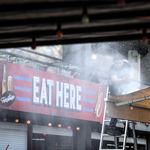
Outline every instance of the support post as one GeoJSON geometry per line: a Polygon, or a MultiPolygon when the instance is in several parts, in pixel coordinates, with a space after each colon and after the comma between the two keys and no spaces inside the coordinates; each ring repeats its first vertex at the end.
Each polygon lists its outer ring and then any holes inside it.
{"type": "Polygon", "coordinates": [[[73,130],[73,136],[72,141],[73,139],[73,145],[72,150],[77,150],[77,131],[74,127],[73,130]]]}
{"type": "Polygon", "coordinates": [[[27,129],[27,150],[32,150],[32,144],[33,130],[33,125],[32,124],[28,124],[27,129]]]}
{"type": "Polygon", "coordinates": [[[134,145],[134,150],[137,150],[137,141],[135,131],[135,125],[133,120],[132,122],[132,129],[133,133],[134,145]]]}
{"type": "Polygon", "coordinates": [[[115,149],[119,149],[119,137],[114,137],[115,149]]]}
{"type": "Polygon", "coordinates": [[[145,150],[149,150],[150,148],[150,140],[148,134],[146,137],[146,146],[145,150]]]}
{"type": "Polygon", "coordinates": [[[86,129],[85,133],[86,131],[86,136],[85,141],[86,139],[86,146],[85,144],[86,150],[91,150],[91,144],[92,146],[91,141],[92,143],[91,138],[91,128],[90,123],[87,123],[86,129]]]}

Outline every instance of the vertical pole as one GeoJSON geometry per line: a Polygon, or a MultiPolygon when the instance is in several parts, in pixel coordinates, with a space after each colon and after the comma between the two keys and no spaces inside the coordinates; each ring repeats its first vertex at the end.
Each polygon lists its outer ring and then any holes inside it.
{"type": "Polygon", "coordinates": [[[32,138],[33,134],[32,136],[33,132],[33,125],[32,124],[28,124],[27,129],[27,150],[32,150],[32,138]]]}
{"type": "Polygon", "coordinates": [[[128,120],[125,120],[126,124],[125,122],[125,131],[123,143],[123,150],[127,149],[126,148],[126,142],[127,138],[128,126],[128,122],[129,124],[128,120]]]}
{"type": "Polygon", "coordinates": [[[135,125],[133,121],[132,122],[132,129],[133,133],[134,145],[134,150],[137,150],[137,141],[135,131],[135,125]]]}
{"type": "Polygon", "coordinates": [[[115,149],[119,149],[119,137],[114,137],[115,149]]]}
{"type": "Polygon", "coordinates": [[[109,87],[107,87],[106,96],[106,98],[104,100],[104,113],[102,126],[101,133],[100,142],[99,146],[99,150],[101,150],[103,146],[103,136],[105,128],[105,124],[106,114],[106,108],[107,102],[106,101],[108,100],[109,94],[109,87]]]}
{"type": "Polygon", "coordinates": [[[99,150],[101,150],[103,146],[103,136],[105,128],[105,124],[106,112],[106,107],[107,103],[105,101],[104,106],[105,104],[104,108],[104,112],[103,121],[101,133],[100,141],[99,150]]]}
{"type": "Polygon", "coordinates": [[[76,150],[77,150],[77,131],[74,127],[73,129],[73,139],[72,137],[73,143],[73,148],[71,149],[76,150]]]}
{"type": "Polygon", "coordinates": [[[92,144],[91,135],[91,127],[90,123],[87,123],[86,128],[86,132],[85,130],[86,134],[86,138],[85,139],[86,143],[85,148],[86,146],[86,150],[91,150],[91,144],[92,146],[91,142],[92,144]]]}
{"type": "Polygon", "coordinates": [[[149,136],[146,136],[146,145],[145,148],[146,146],[145,150],[149,150],[149,136]]]}

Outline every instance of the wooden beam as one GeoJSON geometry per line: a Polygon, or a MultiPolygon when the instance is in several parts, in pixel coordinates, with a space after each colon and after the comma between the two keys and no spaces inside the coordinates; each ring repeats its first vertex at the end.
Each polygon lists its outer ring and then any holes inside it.
{"type": "MultiPolygon", "coordinates": [[[[67,44],[74,44],[85,43],[106,42],[110,42],[121,41],[138,40],[142,38],[142,34],[132,34],[128,35],[122,35],[118,36],[114,35],[113,36],[97,37],[83,38],[77,37],[78,38],[63,39],[57,38],[54,40],[47,40],[41,41],[43,40],[38,39],[38,41],[36,41],[36,45],[38,46],[53,45],[62,44],[60,45],[67,44]]],[[[8,40],[9,41],[5,41],[5,42],[0,44],[0,48],[10,48],[25,47],[29,47],[31,46],[31,42],[23,42],[15,40],[15,42],[13,43],[8,40]]],[[[149,38],[150,36],[150,34],[147,34],[147,38],[149,38]]]]}
{"type": "MultiPolygon", "coordinates": [[[[76,7],[84,7],[84,6],[88,7],[95,6],[108,7],[112,5],[118,6],[118,0],[60,0],[41,0],[43,1],[35,0],[22,0],[24,1],[16,0],[11,1],[9,0],[1,0],[0,3],[0,12],[8,12],[23,11],[30,10],[53,9],[65,8],[76,7]]],[[[150,1],[148,0],[126,0],[125,4],[140,3],[147,3],[150,1]]]]}
{"type": "MultiPolygon", "coordinates": [[[[45,25],[54,24],[60,22],[61,22],[64,24],[72,24],[76,22],[77,23],[81,23],[82,14],[76,15],[72,14],[67,16],[56,16],[40,17],[40,14],[39,17],[27,18],[27,17],[24,13],[20,12],[17,12],[21,15],[22,13],[22,18],[16,19],[15,15],[14,17],[13,15],[12,19],[0,19],[0,27],[4,27],[25,26],[36,26],[41,25],[41,26],[45,25]]],[[[107,20],[120,19],[135,19],[141,16],[148,17],[150,16],[150,13],[149,8],[145,8],[145,9],[127,10],[111,12],[101,13],[88,14],[89,19],[90,17],[90,22],[94,22],[107,20]]],[[[137,24],[133,24],[135,29],[137,29],[139,25],[137,24]]],[[[41,12],[37,12],[37,16],[39,13],[41,12]]]]}
{"type": "Polygon", "coordinates": [[[132,107],[135,109],[131,110],[130,111],[130,107],[129,105],[121,106],[117,107],[114,103],[110,102],[106,102],[106,113],[107,111],[106,116],[108,117],[122,119],[126,120],[130,120],[140,122],[150,123],[150,110],[148,109],[141,108],[137,107],[132,107]]]}

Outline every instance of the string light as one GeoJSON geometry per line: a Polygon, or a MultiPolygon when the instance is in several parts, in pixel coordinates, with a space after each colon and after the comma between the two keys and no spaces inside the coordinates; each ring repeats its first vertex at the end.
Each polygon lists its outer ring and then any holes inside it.
{"type": "Polygon", "coordinates": [[[19,121],[19,119],[16,119],[15,122],[18,123],[19,121]]]}
{"type": "Polygon", "coordinates": [[[48,123],[48,126],[52,126],[52,123],[48,123]]]}
{"type": "Polygon", "coordinates": [[[146,126],[149,126],[150,124],[149,123],[145,123],[146,126]]]}
{"type": "Polygon", "coordinates": [[[3,121],[7,121],[6,117],[5,119],[4,117],[3,121]]]}
{"type": "Polygon", "coordinates": [[[58,124],[58,127],[61,127],[61,124],[58,124]]]}
{"type": "Polygon", "coordinates": [[[76,130],[80,130],[80,127],[77,127],[76,130]]]}
{"type": "Polygon", "coordinates": [[[32,43],[31,47],[33,50],[36,49],[36,38],[34,37],[32,37],[32,43]]]}
{"type": "Polygon", "coordinates": [[[133,108],[130,104],[130,110],[133,110],[133,108]]]}
{"type": "Polygon", "coordinates": [[[27,124],[30,124],[32,122],[29,120],[28,119],[27,124]]]}
{"type": "Polygon", "coordinates": [[[143,43],[147,43],[148,41],[146,34],[146,29],[143,29],[143,34],[142,41],[143,43]]]}
{"type": "Polygon", "coordinates": [[[123,5],[125,4],[125,0],[118,0],[118,4],[123,5]]]}
{"type": "Polygon", "coordinates": [[[62,31],[61,30],[61,24],[59,22],[57,25],[57,34],[56,32],[57,37],[61,38],[63,35],[62,31]]]}
{"type": "Polygon", "coordinates": [[[95,59],[93,60],[97,59],[97,55],[96,54],[92,54],[92,59],[95,59]]]}
{"type": "Polygon", "coordinates": [[[90,20],[87,14],[87,7],[83,7],[83,12],[82,19],[82,23],[89,23],[90,21],[90,20]]]}
{"type": "Polygon", "coordinates": [[[148,41],[147,36],[143,36],[142,38],[142,42],[145,43],[149,42],[148,41]]]}

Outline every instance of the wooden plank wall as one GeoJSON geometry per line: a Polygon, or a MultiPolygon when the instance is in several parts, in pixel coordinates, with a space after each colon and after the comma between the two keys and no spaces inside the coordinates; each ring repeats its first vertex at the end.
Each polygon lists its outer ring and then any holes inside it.
{"type": "Polygon", "coordinates": [[[106,105],[106,116],[108,117],[122,119],[126,120],[130,120],[140,122],[150,123],[150,110],[148,109],[136,107],[133,106],[133,110],[130,110],[130,106],[129,105],[119,106],[115,106],[115,104],[111,102],[107,102],[105,103],[106,105]]]}

